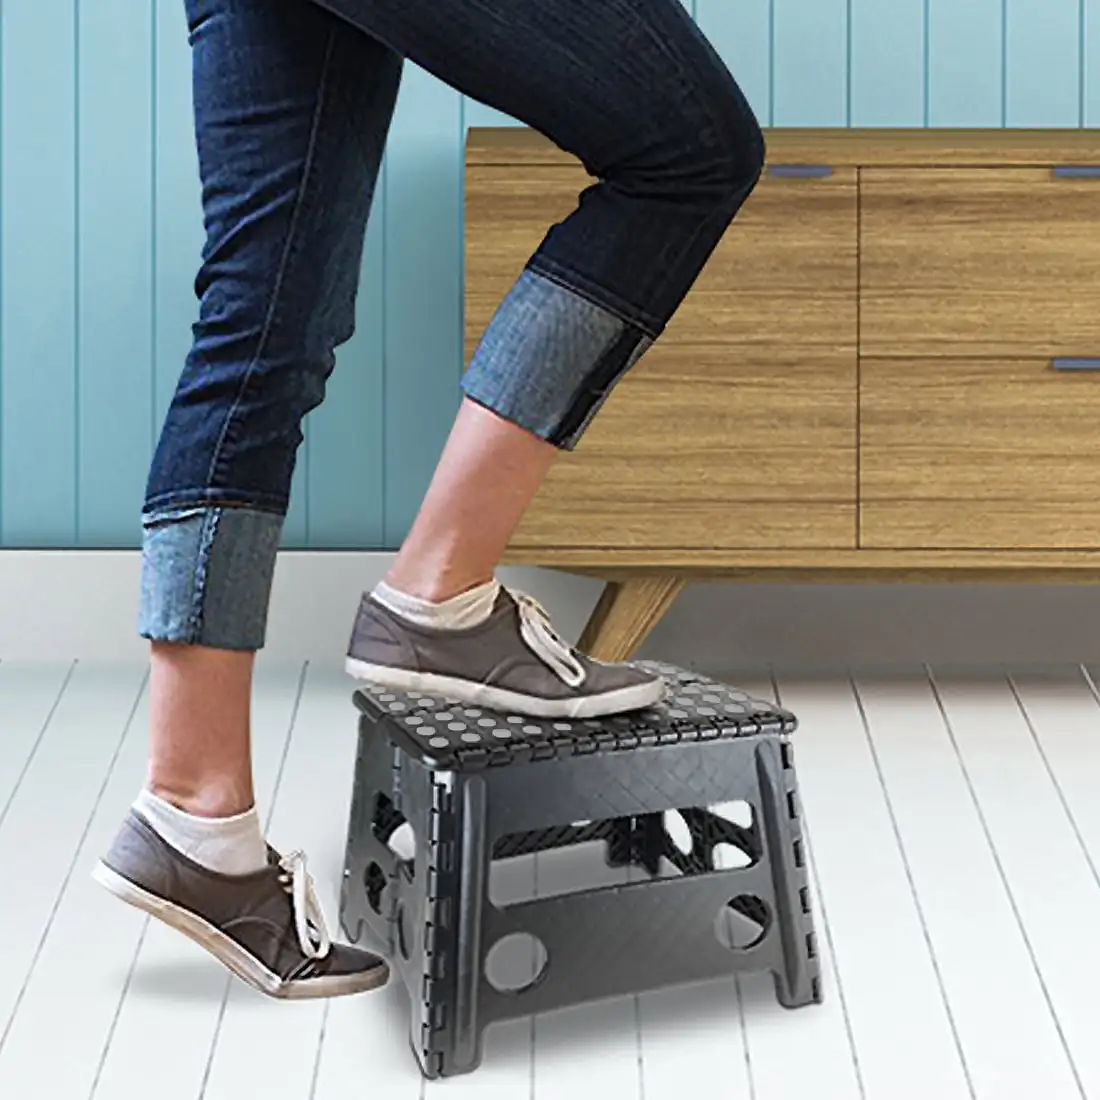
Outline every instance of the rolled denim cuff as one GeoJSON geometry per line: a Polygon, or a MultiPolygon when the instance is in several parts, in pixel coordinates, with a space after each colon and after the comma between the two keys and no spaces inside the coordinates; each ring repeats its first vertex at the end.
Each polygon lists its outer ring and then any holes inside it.
{"type": "Polygon", "coordinates": [[[143,548],[138,629],[141,636],[154,641],[196,645],[227,650],[252,651],[263,649],[274,569],[284,521],[282,515],[239,507],[184,507],[147,513],[143,518],[143,548]]]}
{"type": "Polygon", "coordinates": [[[654,341],[646,333],[563,284],[530,268],[524,271],[492,319],[461,383],[467,397],[565,451],[573,449],[617,382],[637,362],[654,341]]]}

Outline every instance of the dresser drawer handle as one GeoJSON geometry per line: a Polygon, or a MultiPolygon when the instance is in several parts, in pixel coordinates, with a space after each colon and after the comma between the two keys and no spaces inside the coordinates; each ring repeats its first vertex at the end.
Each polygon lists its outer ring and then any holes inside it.
{"type": "Polygon", "coordinates": [[[768,171],[771,176],[778,178],[807,179],[826,178],[832,175],[832,167],[825,165],[799,164],[787,164],[785,165],[770,165],[768,171]]]}
{"type": "Polygon", "coordinates": [[[1058,166],[1053,169],[1055,178],[1070,179],[1100,179],[1100,166],[1080,165],[1082,166],[1058,166]]]}
{"type": "Polygon", "coordinates": [[[1052,365],[1055,370],[1070,371],[1100,371],[1100,357],[1064,357],[1052,359],[1052,365]]]}

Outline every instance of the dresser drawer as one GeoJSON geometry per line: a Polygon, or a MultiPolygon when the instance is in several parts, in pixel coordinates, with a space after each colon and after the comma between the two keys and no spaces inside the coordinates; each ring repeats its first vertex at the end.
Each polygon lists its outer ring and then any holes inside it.
{"type": "Polygon", "coordinates": [[[864,359],[860,368],[860,546],[871,549],[1100,549],[1100,371],[1054,368],[1049,360],[941,359],[864,359]]]}
{"type": "Polygon", "coordinates": [[[668,335],[684,342],[722,341],[734,348],[855,348],[858,336],[858,176],[855,168],[826,169],[827,174],[817,175],[813,166],[773,166],[766,170],[759,184],[705,266],[696,283],[668,327],[668,335]]]}
{"type": "Polygon", "coordinates": [[[1100,179],[1078,171],[1031,168],[923,169],[866,169],[861,176],[861,347],[863,354],[877,356],[951,355],[984,357],[1100,355],[1100,179]]]}
{"type": "Polygon", "coordinates": [[[856,361],[854,353],[816,352],[738,355],[718,344],[693,346],[660,341],[617,387],[573,453],[560,457],[513,540],[513,549],[542,547],[687,549],[805,547],[854,549],[856,508],[856,361]]]}
{"type": "MultiPolygon", "coordinates": [[[[767,173],[716,250],[663,337],[678,342],[727,343],[732,349],[803,347],[854,350],[857,339],[857,174],[854,168],[838,169],[826,175],[785,174],[781,166],[778,175],[767,173]]],[[[569,215],[581,190],[593,182],[581,168],[495,165],[468,168],[466,214],[466,353],[472,355],[493,313],[552,224],[569,215]]]]}

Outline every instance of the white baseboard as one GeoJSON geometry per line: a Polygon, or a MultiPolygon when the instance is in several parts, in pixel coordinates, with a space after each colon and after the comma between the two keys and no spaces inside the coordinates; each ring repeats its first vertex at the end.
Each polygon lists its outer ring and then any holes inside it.
{"type": "MultiPolygon", "coordinates": [[[[1037,585],[851,585],[709,584],[690,587],[654,632],[641,653],[713,671],[760,666],[826,666],[934,662],[956,664],[1014,664],[1100,662],[1100,587],[1037,585]]],[[[135,634],[140,560],[137,551],[0,551],[0,658],[141,660],[146,646],[135,634]]],[[[382,577],[393,555],[386,553],[291,551],[282,553],[277,564],[265,658],[277,660],[340,660],[361,592],[382,577]]],[[[547,570],[509,567],[501,578],[532,593],[547,605],[564,635],[576,639],[599,595],[600,583],[547,570]]]]}
{"type": "MultiPolygon", "coordinates": [[[[142,660],[147,645],[136,633],[141,555],[136,551],[11,551],[0,551],[0,658],[142,660]]],[[[362,590],[372,588],[388,569],[393,553],[288,551],[279,554],[274,580],[265,657],[292,660],[342,657],[362,590]]],[[[563,631],[578,636],[600,592],[600,583],[535,569],[505,569],[501,578],[552,604],[563,631]]]]}

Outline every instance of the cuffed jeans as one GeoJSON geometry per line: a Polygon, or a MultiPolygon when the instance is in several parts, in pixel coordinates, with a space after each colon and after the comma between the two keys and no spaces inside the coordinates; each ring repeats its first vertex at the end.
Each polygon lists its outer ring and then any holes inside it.
{"type": "Polygon", "coordinates": [[[724,64],[677,0],[186,0],[193,59],[195,125],[207,236],[196,286],[200,306],[193,342],[156,449],[145,496],[140,633],[153,640],[241,650],[262,648],[273,571],[305,414],[322,402],[337,346],[350,339],[365,230],[405,57],[468,95],[514,116],[577,156],[598,182],[583,192],[573,213],[550,230],[495,315],[462,380],[467,397],[566,451],[574,446],[615,384],[658,338],[761,175],[764,141],[751,109],[724,64]]]}

